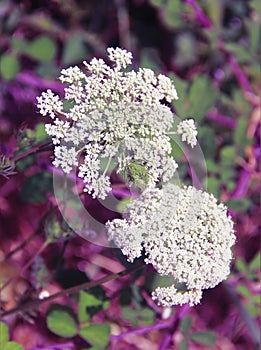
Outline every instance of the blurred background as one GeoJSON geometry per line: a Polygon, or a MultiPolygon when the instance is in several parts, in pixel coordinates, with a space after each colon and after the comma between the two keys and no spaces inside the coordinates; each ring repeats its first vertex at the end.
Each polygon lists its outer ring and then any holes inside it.
{"type": "MultiPolygon", "coordinates": [[[[181,119],[191,117],[195,119],[199,132],[199,142],[205,157],[208,174],[206,186],[207,190],[226,203],[235,222],[237,239],[231,277],[225,284],[205,293],[204,303],[192,309],[190,316],[195,329],[210,330],[218,335],[215,345],[188,340],[182,328],[176,341],[182,349],[209,349],[212,345],[216,349],[257,349],[258,340],[260,296],[260,168],[260,42],[261,2],[257,0],[98,0],[52,0],[48,1],[26,0],[22,1],[0,0],[0,127],[0,169],[0,258],[2,271],[0,276],[11,277],[15,266],[25,263],[43,240],[41,236],[42,218],[45,223],[51,201],[52,183],[51,175],[47,168],[50,161],[51,151],[40,156],[30,155],[17,162],[14,175],[6,173],[3,165],[7,158],[19,157],[38,145],[48,141],[44,128],[45,118],[40,115],[36,107],[36,97],[49,88],[62,96],[63,86],[58,79],[61,69],[75,65],[83,67],[82,60],[89,61],[93,56],[106,59],[106,48],[119,46],[132,52],[134,57],[134,68],[146,67],[173,78],[179,95],[179,100],[173,104],[173,110],[181,119]],[[36,238],[27,244],[27,248],[6,262],[6,257],[14,248],[35,233],[36,238]]],[[[105,261],[98,263],[97,257],[110,259],[112,273],[119,262],[113,252],[89,247],[78,238],[73,238],[63,257],[63,265],[74,269],[74,273],[86,268],[79,268],[84,253],[75,253],[82,245],[89,256],[89,262],[100,266],[89,277],[97,276],[104,271],[105,261]]],[[[145,317],[139,316],[145,300],[141,299],[139,311],[135,308],[132,300],[114,302],[122,315],[113,319],[110,311],[103,317],[119,328],[123,324],[126,330],[157,320],[157,310],[145,317]]],[[[36,337],[46,344],[54,341],[48,330],[40,329],[45,316],[41,315],[41,320],[28,322],[23,319],[11,322],[11,335],[27,349],[34,349],[32,333],[39,332],[36,337]],[[20,334],[26,331],[30,336],[27,343],[20,334]]],[[[157,331],[153,336],[144,335],[135,342],[119,340],[117,346],[109,349],[158,349],[163,332],[157,331]]],[[[37,291],[30,270],[24,277],[24,288],[7,292],[2,309],[14,306],[24,290],[37,291]]],[[[53,257],[57,248],[56,243],[45,251],[35,255],[41,259],[40,267],[45,267],[48,274],[57,267],[53,257]]],[[[181,165],[179,174],[185,181],[190,182],[190,174],[187,167],[181,165]]],[[[179,161],[185,156],[178,149],[173,154],[179,161]]],[[[76,349],[86,348],[75,340],[71,342],[76,349]]],[[[54,281],[61,286],[66,286],[56,276],[47,283],[54,281]]],[[[112,291],[107,289],[107,295],[112,296],[112,291]]],[[[58,247],[62,249],[62,243],[58,242],[58,247]]],[[[170,345],[169,349],[178,349],[170,345]]]]}

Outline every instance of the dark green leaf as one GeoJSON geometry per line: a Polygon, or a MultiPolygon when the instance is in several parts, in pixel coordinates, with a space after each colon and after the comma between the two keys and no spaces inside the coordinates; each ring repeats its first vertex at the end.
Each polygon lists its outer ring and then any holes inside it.
{"type": "Polygon", "coordinates": [[[4,80],[10,80],[12,79],[17,75],[20,70],[20,64],[16,56],[9,54],[3,54],[0,59],[0,72],[4,80]]]}
{"type": "Polygon", "coordinates": [[[180,329],[183,334],[187,334],[191,328],[192,324],[192,318],[189,316],[185,316],[181,321],[180,325],[180,329]]]}
{"type": "Polygon", "coordinates": [[[66,307],[59,306],[57,305],[53,305],[52,310],[48,313],[47,318],[47,325],[49,330],[58,335],[65,338],[69,338],[74,337],[77,333],[77,324],[73,315],[72,310],[66,307]]]}
{"type": "Polygon", "coordinates": [[[25,201],[31,203],[42,203],[46,202],[47,198],[46,197],[47,193],[52,192],[53,190],[53,182],[52,175],[48,172],[42,172],[33,175],[25,179],[22,186],[21,194],[21,198],[25,201]]]}
{"type": "Polygon", "coordinates": [[[110,326],[107,324],[94,324],[89,326],[85,326],[81,328],[79,333],[81,336],[83,338],[96,348],[101,350],[105,350],[104,349],[108,343],[110,334],[110,326]]]}
{"type": "Polygon", "coordinates": [[[216,333],[214,332],[208,331],[204,331],[202,332],[196,332],[192,334],[189,335],[189,338],[194,341],[203,345],[210,346],[208,347],[213,347],[215,344],[217,337],[216,333]]]}

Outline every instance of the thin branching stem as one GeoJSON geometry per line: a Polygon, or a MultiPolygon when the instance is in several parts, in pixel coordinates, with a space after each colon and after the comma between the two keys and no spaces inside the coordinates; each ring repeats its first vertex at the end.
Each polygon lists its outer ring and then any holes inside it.
{"type": "Polygon", "coordinates": [[[30,310],[35,309],[44,303],[49,302],[59,297],[72,294],[78,292],[82,290],[88,290],[94,287],[115,279],[117,279],[124,276],[135,272],[145,266],[143,262],[135,266],[130,269],[126,269],[120,272],[109,275],[98,280],[84,283],[61,291],[53,294],[43,299],[37,299],[31,300],[9,310],[5,311],[0,314],[0,319],[13,314],[26,310],[26,311],[30,310]]]}

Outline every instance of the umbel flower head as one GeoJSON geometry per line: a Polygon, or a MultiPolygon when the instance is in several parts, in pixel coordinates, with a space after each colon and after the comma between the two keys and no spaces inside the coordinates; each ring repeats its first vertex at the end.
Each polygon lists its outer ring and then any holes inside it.
{"type": "MultiPolygon", "coordinates": [[[[54,165],[62,168],[67,174],[75,166],[79,166],[78,176],[82,178],[85,184],[85,190],[95,197],[105,198],[110,189],[110,180],[101,164],[102,157],[108,160],[108,165],[112,158],[119,172],[128,170],[129,166],[133,164],[146,169],[147,181],[146,186],[152,186],[159,182],[166,182],[170,179],[177,168],[177,164],[171,155],[171,146],[168,134],[173,125],[173,115],[169,107],[164,104],[178,98],[174,84],[169,78],[161,74],[157,75],[150,69],[141,68],[137,71],[126,71],[126,67],[132,63],[132,54],[123,49],[117,48],[108,48],[108,57],[114,67],[105,64],[105,60],[94,58],[88,63],[84,62],[86,74],[76,66],[61,70],[60,80],[66,84],[64,100],[62,100],[50,90],[43,92],[41,96],[37,98],[39,111],[44,116],[50,116],[54,121],[46,126],[47,133],[52,136],[55,156],[54,165]],[[84,154],[84,159],[79,163],[80,154],[84,154]]],[[[189,123],[181,125],[176,133],[192,147],[196,144],[196,132],[193,119],[189,123]]]]}
{"type": "Polygon", "coordinates": [[[108,237],[118,246],[131,262],[136,258],[140,257],[144,249],[146,264],[152,264],[156,271],[162,275],[173,276],[174,280],[185,287],[180,289],[175,284],[169,287],[158,287],[152,294],[153,299],[163,306],[181,305],[188,302],[192,306],[200,301],[203,289],[213,288],[227,277],[230,271],[230,264],[232,256],[231,248],[235,241],[232,219],[227,214],[227,208],[222,203],[218,204],[213,195],[190,187],[181,188],[173,184],[167,184],[162,189],[154,188],[149,188],[144,191],[139,198],[127,205],[123,219],[116,219],[107,223],[108,237]]]}

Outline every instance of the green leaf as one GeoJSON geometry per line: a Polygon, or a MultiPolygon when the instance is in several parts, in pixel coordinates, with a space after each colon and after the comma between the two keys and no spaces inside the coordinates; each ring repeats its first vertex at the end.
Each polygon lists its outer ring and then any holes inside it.
{"type": "Polygon", "coordinates": [[[105,350],[104,349],[108,343],[110,334],[110,326],[107,324],[94,324],[89,326],[85,326],[81,328],[79,333],[81,336],[83,338],[96,348],[101,350],[105,350]]]}
{"type": "Polygon", "coordinates": [[[249,141],[248,137],[247,136],[247,132],[248,120],[245,118],[243,117],[238,120],[237,126],[234,132],[234,143],[242,148],[243,148],[248,145],[249,141]]]}
{"type": "Polygon", "coordinates": [[[242,296],[249,297],[251,294],[248,288],[246,287],[248,286],[242,285],[238,285],[236,288],[236,289],[242,296]]]}
{"type": "Polygon", "coordinates": [[[189,112],[189,116],[195,118],[198,122],[205,116],[209,109],[213,106],[218,95],[218,92],[213,88],[211,80],[207,76],[201,75],[194,78],[192,85],[189,92],[189,105],[190,103],[189,112]]]}
{"type": "Polygon", "coordinates": [[[24,350],[23,346],[22,346],[18,343],[14,341],[10,341],[10,342],[5,343],[3,347],[3,348],[0,349],[4,350],[24,350]]]}
{"type": "Polygon", "coordinates": [[[245,22],[248,29],[249,35],[249,43],[250,45],[249,50],[252,55],[254,55],[258,53],[258,50],[260,46],[261,31],[260,27],[256,22],[251,19],[252,20],[246,20],[245,22]]]}
{"type": "Polygon", "coordinates": [[[0,59],[0,72],[2,77],[6,80],[10,80],[14,78],[18,73],[20,70],[20,64],[16,56],[9,54],[3,54],[0,59]]]}
{"type": "Polygon", "coordinates": [[[204,151],[204,156],[207,158],[213,159],[215,155],[217,146],[216,138],[214,128],[209,127],[205,126],[201,126],[198,131],[198,135],[200,146],[204,151]]]}
{"type": "Polygon", "coordinates": [[[241,45],[232,43],[226,43],[224,46],[228,51],[235,55],[238,62],[248,62],[251,58],[251,56],[249,50],[241,45]]]}
{"type": "Polygon", "coordinates": [[[235,158],[237,154],[235,146],[226,146],[222,148],[220,156],[221,156],[221,162],[222,166],[230,166],[235,163],[235,158]]]}
{"type": "Polygon", "coordinates": [[[53,175],[48,172],[40,172],[42,173],[37,173],[25,179],[25,180],[22,185],[21,196],[22,199],[27,202],[32,203],[42,203],[46,202],[47,198],[46,199],[46,194],[53,191],[53,181],[52,176],[53,175]]]}
{"type": "Polygon", "coordinates": [[[42,143],[42,142],[47,140],[48,138],[49,140],[49,135],[46,133],[45,128],[45,124],[41,123],[39,124],[35,127],[35,139],[37,143],[42,143]]]}
{"type": "Polygon", "coordinates": [[[243,198],[241,199],[233,199],[229,200],[226,204],[228,207],[230,209],[237,212],[245,212],[251,205],[251,201],[247,198],[243,198]]]}
{"type": "Polygon", "coordinates": [[[257,253],[255,257],[253,259],[249,265],[249,269],[252,273],[253,272],[260,269],[261,263],[261,253],[259,253],[261,252],[257,253]]]}
{"type": "Polygon", "coordinates": [[[226,183],[231,179],[233,178],[235,174],[234,175],[234,170],[229,168],[228,169],[224,168],[226,169],[222,169],[220,176],[221,174],[221,180],[225,183],[226,183]]]}
{"type": "Polygon", "coordinates": [[[247,271],[247,267],[245,262],[242,258],[238,258],[236,261],[236,268],[237,268],[239,272],[243,272],[243,273],[247,271]]]}
{"type": "Polygon", "coordinates": [[[58,335],[65,338],[69,338],[74,337],[77,333],[77,324],[73,316],[73,314],[72,310],[66,307],[59,305],[52,305],[52,310],[48,313],[47,318],[47,325],[49,330],[57,335],[58,335]]]}
{"type": "Polygon", "coordinates": [[[189,350],[189,346],[186,340],[184,339],[183,338],[179,345],[178,350],[189,350]]]}
{"type": "Polygon", "coordinates": [[[206,166],[208,171],[210,172],[217,173],[219,172],[219,168],[217,164],[211,159],[206,159],[206,166]]]}
{"type": "Polygon", "coordinates": [[[26,51],[29,56],[40,61],[50,61],[54,58],[56,51],[56,46],[54,41],[50,38],[46,36],[40,36],[31,43],[29,45],[26,51]]]}
{"type": "Polygon", "coordinates": [[[180,14],[182,11],[182,4],[180,0],[170,0],[172,1],[167,1],[164,12],[165,22],[169,27],[174,28],[178,26],[182,23],[180,14]]]}
{"type": "Polygon", "coordinates": [[[28,43],[25,39],[17,37],[12,37],[11,39],[11,43],[12,47],[15,52],[22,53],[26,52],[27,46],[28,48],[28,43]]]}
{"type": "Polygon", "coordinates": [[[217,198],[219,198],[220,194],[220,180],[214,177],[208,177],[207,182],[207,191],[211,193],[217,198]]]}
{"type": "Polygon", "coordinates": [[[103,301],[96,298],[95,296],[84,291],[80,291],[80,295],[78,305],[78,318],[80,322],[84,322],[89,321],[92,315],[92,308],[97,307],[95,308],[99,311],[102,309],[103,301]]]}
{"type": "Polygon", "coordinates": [[[192,323],[192,318],[189,316],[185,316],[181,321],[180,325],[180,329],[183,334],[188,334],[189,330],[191,329],[192,323]]]}
{"type": "Polygon", "coordinates": [[[70,37],[66,43],[65,46],[62,58],[62,61],[64,65],[69,65],[76,62],[83,60],[87,56],[87,52],[84,46],[83,37],[78,33],[70,37]]]}
{"type": "Polygon", "coordinates": [[[182,119],[186,118],[188,115],[188,110],[189,106],[188,99],[188,86],[189,86],[188,82],[177,77],[173,75],[169,75],[170,79],[172,79],[174,83],[178,93],[179,98],[178,100],[174,100],[172,104],[173,104],[175,111],[178,117],[182,119]]]}
{"type": "Polygon", "coordinates": [[[5,323],[1,322],[0,323],[0,344],[1,346],[8,341],[9,337],[8,327],[5,323]]]}
{"type": "Polygon", "coordinates": [[[148,324],[153,324],[154,320],[155,313],[154,312],[152,309],[146,307],[141,310],[139,315],[141,319],[143,322],[143,324],[150,325],[148,324]]]}
{"type": "Polygon", "coordinates": [[[250,6],[258,13],[261,13],[261,2],[258,0],[253,0],[250,2],[250,6]]]}
{"type": "Polygon", "coordinates": [[[122,317],[126,320],[130,322],[131,322],[132,326],[137,326],[138,324],[137,310],[135,310],[131,307],[127,307],[127,306],[122,308],[122,317]]]}
{"type": "Polygon", "coordinates": [[[209,346],[210,347],[214,347],[217,337],[216,333],[214,332],[208,331],[205,331],[201,332],[196,332],[192,334],[189,335],[189,338],[194,341],[203,345],[209,346]]]}
{"type": "Polygon", "coordinates": [[[256,317],[260,315],[260,307],[259,305],[257,306],[251,303],[248,303],[246,306],[247,309],[252,317],[256,317]]]}

